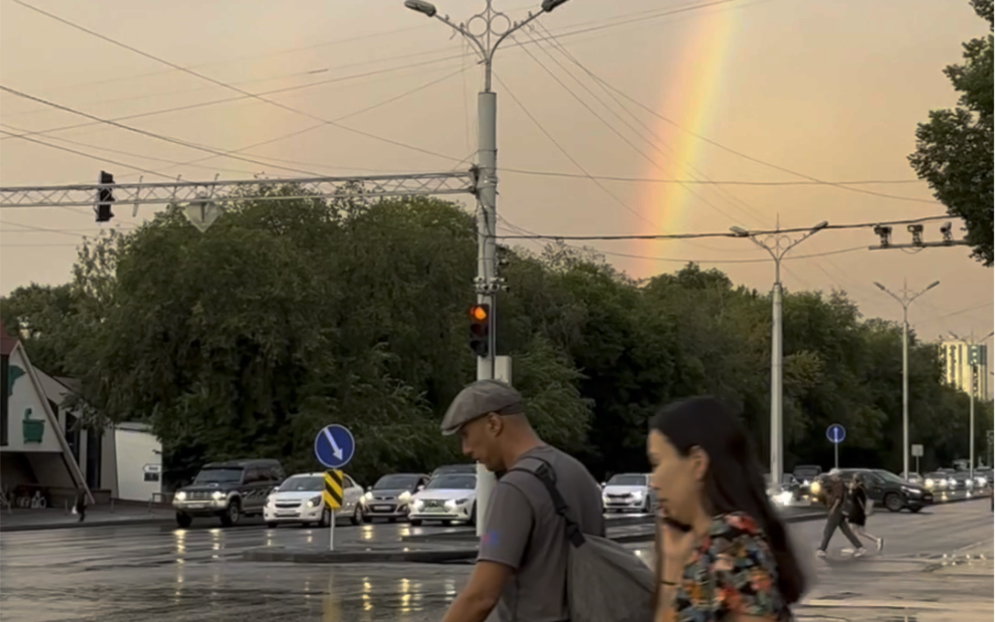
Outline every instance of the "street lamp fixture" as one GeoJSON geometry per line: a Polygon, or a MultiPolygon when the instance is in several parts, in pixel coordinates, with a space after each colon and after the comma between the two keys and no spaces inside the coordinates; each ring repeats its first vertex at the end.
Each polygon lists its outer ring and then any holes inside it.
{"type": "Polygon", "coordinates": [[[775,262],[775,280],[772,292],[771,383],[771,394],[770,471],[773,478],[784,472],[783,449],[783,339],[782,318],[783,313],[782,288],[780,276],[781,261],[790,250],[808,238],[827,227],[829,223],[824,220],[799,237],[794,237],[778,229],[773,232],[751,232],[739,226],[730,227],[730,231],[738,237],[749,239],[769,253],[775,262]]]}
{"type": "Polygon", "coordinates": [[[430,18],[434,17],[437,13],[437,9],[432,3],[421,0],[405,0],[404,6],[407,8],[423,14],[430,18]]]}
{"type": "Polygon", "coordinates": [[[548,13],[553,11],[555,9],[568,1],[569,0],[543,0],[541,7],[543,11],[548,13]]]}
{"type": "Polygon", "coordinates": [[[903,309],[903,326],[902,359],[903,372],[902,379],[902,401],[903,409],[902,414],[903,426],[903,478],[907,480],[909,475],[909,427],[908,356],[908,334],[909,330],[908,315],[908,308],[917,298],[939,285],[941,281],[936,281],[916,294],[907,289],[907,283],[903,284],[900,297],[878,282],[874,282],[875,286],[899,302],[903,309]]]}

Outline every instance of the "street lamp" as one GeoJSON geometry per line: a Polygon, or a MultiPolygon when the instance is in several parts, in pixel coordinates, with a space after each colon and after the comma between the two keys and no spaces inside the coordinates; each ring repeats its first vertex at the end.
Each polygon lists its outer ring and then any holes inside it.
{"type": "MultiPolygon", "coordinates": [[[[437,19],[461,35],[477,49],[484,67],[484,88],[478,95],[478,173],[477,194],[479,205],[477,213],[478,250],[477,275],[474,280],[478,305],[489,305],[490,315],[489,345],[486,355],[477,357],[477,379],[493,379],[495,375],[497,293],[505,289],[504,282],[497,274],[496,221],[497,176],[496,171],[496,94],[491,90],[493,58],[500,44],[515,32],[539,17],[554,10],[569,0],[543,0],[539,12],[529,13],[525,19],[517,22],[492,7],[493,0],[487,0],[484,10],[461,23],[452,22],[448,16],[439,15],[435,5],[424,0],[404,0],[405,7],[431,18],[437,19]]],[[[485,519],[490,493],[496,482],[495,476],[478,463],[477,468],[477,534],[481,536],[485,533],[485,519]]]]}
{"type": "Polygon", "coordinates": [[[971,373],[969,397],[970,401],[969,414],[969,471],[971,480],[974,480],[975,456],[975,398],[977,391],[977,373],[979,364],[980,348],[973,355],[970,351],[985,341],[995,335],[995,331],[988,333],[984,338],[974,341],[972,332],[971,339],[963,339],[956,334],[950,331],[950,335],[956,339],[969,345],[969,358],[971,373]]]}
{"type": "Polygon", "coordinates": [[[903,427],[903,479],[908,479],[909,473],[909,420],[908,407],[909,403],[908,392],[908,308],[917,298],[939,285],[940,281],[936,281],[914,295],[907,287],[907,282],[903,283],[900,297],[878,282],[874,282],[875,286],[892,297],[902,305],[903,311],[903,335],[902,358],[903,373],[902,386],[902,399],[903,409],[902,413],[903,427]]]}
{"type": "Polygon", "coordinates": [[[772,295],[772,343],[771,380],[771,410],[770,469],[772,481],[780,482],[783,475],[783,368],[782,320],[783,310],[780,270],[781,261],[790,250],[811,236],[828,226],[828,222],[824,221],[816,225],[799,237],[793,237],[778,230],[772,233],[749,231],[741,227],[734,226],[729,229],[738,237],[748,238],[769,253],[775,262],[775,278],[772,295]]]}

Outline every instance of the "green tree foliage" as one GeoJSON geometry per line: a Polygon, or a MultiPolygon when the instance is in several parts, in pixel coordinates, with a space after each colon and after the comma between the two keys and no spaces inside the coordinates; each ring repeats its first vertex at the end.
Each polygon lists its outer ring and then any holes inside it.
{"type": "MultiPolygon", "coordinates": [[[[457,441],[440,435],[438,424],[452,397],[474,376],[475,362],[467,344],[476,247],[473,219],[458,206],[437,200],[278,199],[300,189],[273,187],[262,197],[245,197],[202,234],[172,207],[132,233],[86,241],[69,284],[53,287],[27,286],[2,301],[4,323],[21,334],[40,368],[81,378],[78,402],[91,426],[123,420],[147,420],[163,441],[173,478],[189,477],[204,460],[275,456],[293,471],[320,468],[312,456],[313,437],[322,426],[335,421],[353,428],[360,449],[348,470],[365,482],[391,470],[426,470],[461,457],[457,441]]],[[[739,407],[759,452],[767,453],[769,439],[770,296],[735,285],[722,272],[691,266],[638,283],[624,276],[591,251],[553,244],[540,254],[501,247],[502,272],[511,287],[498,300],[499,351],[513,356],[515,385],[522,391],[535,426],[545,439],[581,457],[594,472],[644,470],[647,420],[664,402],[707,392],[739,407]]],[[[824,439],[825,426],[837,421],[850,431],[843,455],[849,463],[897,469],[901,463],[901,363],[899,328],[881,320],[864,320],[843,293],[788,292],[784,309],[786,448],[789,462],[832,464],[832,448],[824,439]]],[[[967,398],[943,384],[935,346],[912,341],[910,386],[913,439],[927,445],[927,465],[944,463],[967,454],[967,398]]]]}
{"type": "MultiPolygon", "coordinates": [[[[908,157],[919,177],[928,181],[937,199],[947,207],[950,214],[964,219],[967,225],[967,240],[973,247],[973,255],[989,267],[993,262],[993,182],[993,93],[995,86],[993,79],[993,38],[991,33],[986,37],[973,39],[964,44],[964,64],[947,66],[944,72],[960,95],[958,106],[954,109],[934,110],[929,113],[929,122],[917,125],[917,151],[908,157]]],[[[972,5],[979,16],[988,21],[990,30],[993,24],[993,0],[972,0],[972,5]]]]}

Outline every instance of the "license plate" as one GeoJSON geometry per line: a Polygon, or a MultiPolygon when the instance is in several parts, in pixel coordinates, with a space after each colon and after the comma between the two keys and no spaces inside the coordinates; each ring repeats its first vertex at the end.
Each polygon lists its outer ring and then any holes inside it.
{"type": "Polygon", "coordinates": [[[298,516],[298,512],[277,512],[277,517],[294,517],[298,516]]]}
{"type": "Polygon", "coordinates": [[[443,513],[445,512],[445,508],[441,507],[428,507],[424,510],[429,513],[443,513]]]}
{"type": "Polygon", "coordinates": [[[372,507],[373,511],[383,512],[387,512],[392,510],[391,506],[380,505],[378,506],[374,506],[372,507]]]}
{"type": "Polygon", "coordinates": [[[203,509],[207,507],[207,504],[203,503],[193,503],[187,505],[187,508],[192,509],[203,509]]]}

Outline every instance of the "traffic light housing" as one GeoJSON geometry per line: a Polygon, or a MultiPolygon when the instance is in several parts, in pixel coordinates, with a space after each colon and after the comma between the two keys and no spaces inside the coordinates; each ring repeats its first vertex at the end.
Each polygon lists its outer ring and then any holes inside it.
{"type": "Polygon", "coordinates": [[[470,347],[478,357],[486,357],[489,353],[490,329],[491,316],[489,304],[476,304],[471,307],[469,311],[470,321],[470,347]]]}
{"type": "MultiPolygon", "coordinates": [[[[112,189],[108,187],[102,187],[98,189],[98,194],[96,206],[96,222],[108,222],[114,215],[111,210],[111,205],[115,200],[112,189]]],[[[113,175],[101,170],[99,184],[114,184],[114,180],[113,175]]]]}
{"type": "Polygon", "coordinates": [[[980,347],[977,345],[971,345],[969,348],[968,362],[970,366],[976,366],[980,364],[980,347]]]}

